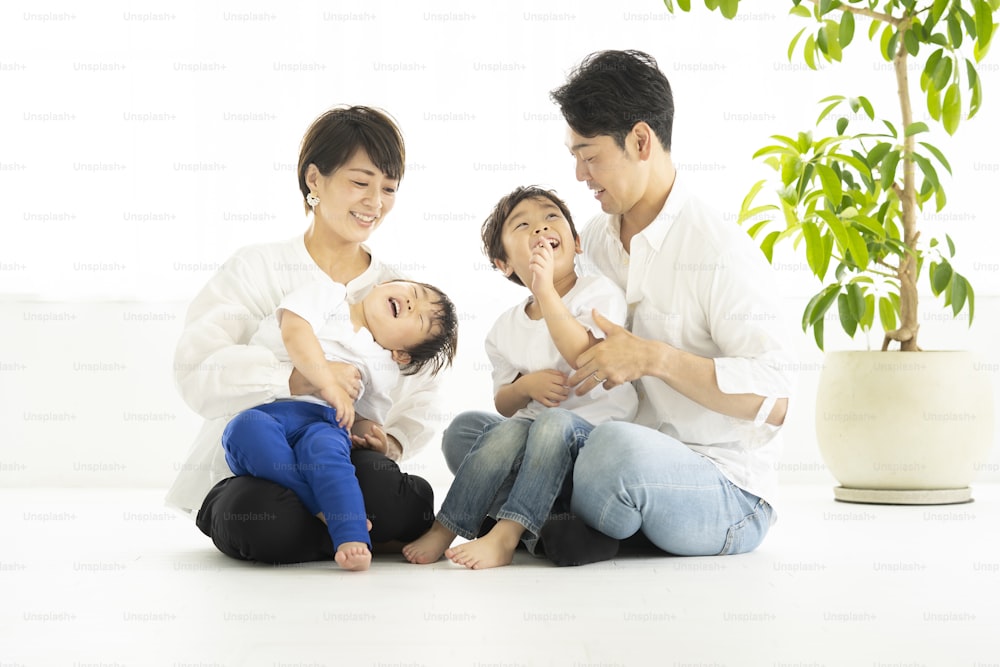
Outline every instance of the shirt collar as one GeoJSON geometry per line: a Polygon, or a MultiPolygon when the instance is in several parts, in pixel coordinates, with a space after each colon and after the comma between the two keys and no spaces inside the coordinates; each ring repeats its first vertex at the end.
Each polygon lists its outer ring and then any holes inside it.
{"type": "MultiPolygon", "coordinates": [[[[655,251],[660,249],[672,226],[681,213],[688,198],[688,193],[681,183],[680,174],[677,174],[669,195],[663,207],[651,223],[635,236],[643,238],[655,251]]],[[[620,216],[614,216],[615,220],[616,233],[620,233],[620,216]]]]}

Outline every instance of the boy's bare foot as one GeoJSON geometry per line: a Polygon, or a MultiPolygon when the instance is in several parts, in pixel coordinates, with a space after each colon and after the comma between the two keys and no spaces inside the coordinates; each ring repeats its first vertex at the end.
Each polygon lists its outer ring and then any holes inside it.
{"type": "Polygon", "coordinates": [[[342,569],[357,571],[368,570],[372,559],[372,555],[366,544],[361,542],[345,542],[338,546],[335,556],[335,560],[342,569]]]}
{"type": "Polygon", "coordinates": [[[462,565],[470,569],[485,569],[509,565],[512,561],[517,546],[524,529],[521,525],[509,520],[500,520],[487,534],[473,541],[465,543],[445,551],[445,556],[457,564],[462,565]]]}
{"type": "Polygon", "coordinates": [[[403,555],[409,562],[417,564],[426,564],[438,561],[455,539],[457,535],[436,520],[431,528],[418,539],[404,546],[402,550],[403,555]]]}

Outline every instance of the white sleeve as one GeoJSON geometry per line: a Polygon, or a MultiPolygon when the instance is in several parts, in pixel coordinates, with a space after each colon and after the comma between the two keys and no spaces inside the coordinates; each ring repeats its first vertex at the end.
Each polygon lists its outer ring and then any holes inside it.
{"type": "Polygon", "coordinates": [[[311,326],[314,332],[319,332],[332,314],[342,309],[346,309],[346,301],[347,291],[345,286],[330,280],[316,280],[304,284],[283,297],[277,309],[276,316],[280,325],[282,312],[287,310],[294,313],[308,322],[311,326]]]}
{"type": "Polygon", "coordinates": [[[235,414],[243,409],[289,396],[288,381],[292,368],[290,364],[280,363],[274,353],[265,347],[247,344],[263,318],[274,312],[279,289],[266,283],[271,275],[266,259],[238,253],[226,262],[194,298],[188,309],[183,330],[175,350],[174,363],[174,378],[181,397],[197,413],[206,418],[212,419],[235,414]]]}
{"type": "Polygon", "coordinates": [[[426,446],[434,435],[436,430],[433,420],[440,412],[438,379],[426,369],[411,376],[402,376],[389,395],[392,403],[385,421],[385,432],[399,442],[403,452],[402,460],[410,458],[426,446]]]}
{"type": "Polygon", "coordinates": [[[509,384],[517,378],[518,370],[508,360],[507,356],[500,351],[500,340],[504,335],[503,324],[506,319],[506,312],[495,323],[487,335],[485,343],[485,349],[492,368],[493,393],[496,394],[502,386],[509,384]]]}
{"type": "Polygon", "coordinates": [[[603,316],[614,323],[624,326],[627,313],[627,305],[624,293],[609,279],[603,276],[589,276],[578,279],[588,281],[582,290],[574,298],[571,310],[573,316],[597,338],[601,339],[605,338],[605,334],[595,322],[592,313],[595,308],[603,316]]]}

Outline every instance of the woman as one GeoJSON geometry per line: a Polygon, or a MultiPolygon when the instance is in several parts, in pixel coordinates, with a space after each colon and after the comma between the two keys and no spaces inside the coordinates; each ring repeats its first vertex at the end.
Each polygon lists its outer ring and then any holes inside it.
{"type": "MultiPolygon", "coordinates": [[[[350,301],[359,299],[376,283],[403,277],[373,257],[365,243],[392,208],[405,165],[405,148],[397,125],[383,112],[363,106],[332,108],[315,120],[302,140],[297,172],[306,212],[312,214],[307,231],[288,240],[243,248],[228,260],[192,301],[175,355],[175,378],[183,399],[206,420],[167,497],[167,503],[197,516],[197,525],[223,553],[234,558],[272,563],[291,563],[335,558],[329,534],[321,520],[310,514],[293,492],[269,481],[249,476],[232,477],[219,440],[226,423],[241,410],[274,400],[317,391],[300,373],[280,363],[267,348],[247,345],[262,319],[275,311],[283,295],[308,281],[329,279],[346,285],[350,301]]],[[[433,520],[433,491],[425,479],[401,473],[395,461],[412,454],[429,440],[433,430],[419,420],[431,407],[436,387],[428,373],[405,377],[395,391],[383,435],[357,442],[352,457],[372,527],[370,535],[376,554],[380,545],[413,540],[429,528],[433,520]]],[[[330,362],[345,391],[356,399],[361,377],[352,365],[330,362]]]]}

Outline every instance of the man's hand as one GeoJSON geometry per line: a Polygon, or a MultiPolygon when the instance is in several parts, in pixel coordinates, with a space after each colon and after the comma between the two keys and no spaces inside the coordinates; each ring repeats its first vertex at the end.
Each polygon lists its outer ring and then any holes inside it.
{"type": "Polygon", "coordinates": [[[580,355],[577,360],[577,370],[566,382],[571,387],[578,386],[575,393],[582,396],[593,390],[600,383],[608,390],[646,375],[646,358],[648,341],[633,334],[623,327],[608,320],[595,309],[592,312],[595,323],[605,333],[605,338],[580,355]]]}
{"type": "Polygon", "coordinates": [[[555,369],[548,369],[521,376],[515,381],[520,391],[546,407],[558,407],[560,403],[569,397],[570,387],[565,374],[555,369]]]}

